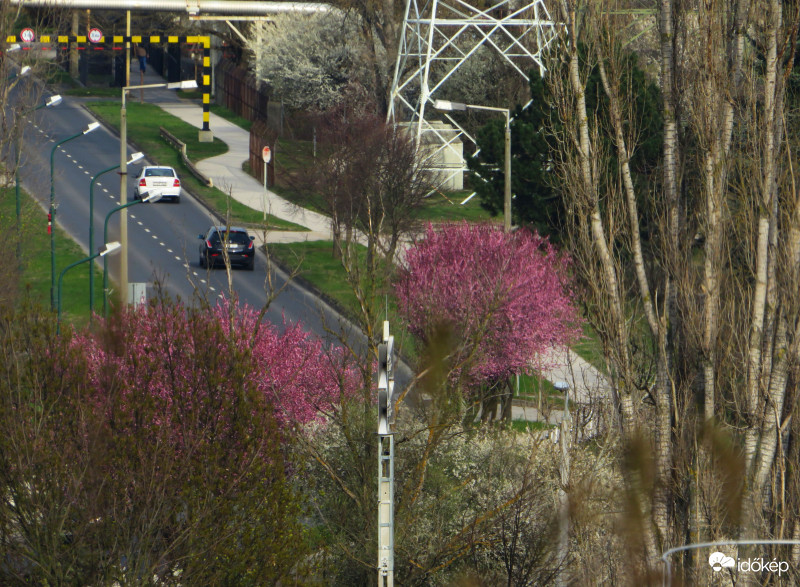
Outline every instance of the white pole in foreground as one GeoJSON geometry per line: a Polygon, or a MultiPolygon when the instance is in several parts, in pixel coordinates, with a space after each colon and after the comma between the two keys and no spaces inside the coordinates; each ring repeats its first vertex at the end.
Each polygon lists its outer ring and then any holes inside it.
{"type": "Polygon", "coordinates": [[[560,468],[560,486],[558,491],[559,505],[558,573],[556,579],[556,585],[562,587],[568,584],[566,566],[569,550],[569,535],[570,531],[569,508],[569,497],[567,490],[569,484],[570,468],[570,457],[569,452],[570,444],[569,384],[563,380],[554,384],[556,390],[564,392],[564,409],[560,426],[560,432],[559,436],[561,452],[560,468]]]}
{"type": "Polygon", "coordinates": [[[378,587],[393,587],[394,558],[393,529],[394,452],[394,445],[390,419],[390,406],[394,384],[393,353],[393,337],[389,333],[389,322],[384,320],[383,335],[383,342],[379,344],[378,405],[379,410],[378,419],[378,533],[378,587]]]}
{"type": "Polygon", "coordinates": [[[271,159],[271,151],[268,145],[262,148],[262,157],[264,164],[264,179],[263,184],[264,188],[263,197],[263,221],[266,222],[267,216],[267,202],[268,194],[267,190],[268,184],[268,164],[271,159]]]}

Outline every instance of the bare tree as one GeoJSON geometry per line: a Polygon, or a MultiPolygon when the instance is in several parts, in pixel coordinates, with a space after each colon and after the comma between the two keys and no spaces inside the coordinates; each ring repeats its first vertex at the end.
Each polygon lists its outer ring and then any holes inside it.
{"type": "MultiPolygon", "coordinates": [[[[792,71],[798,14],[779,2],[766,2],[758,12],[747,2],[719,0],[695,5],[662,0],[657,11],[659,77],[664,125],[660,173],[636,182],[628,165],[641,139],[630,83],[626,82],[623,32],[630,17],[615,4],[561,0],[560,15],[568,27],[549,82],[555,99],[558,183],[572,214],[571,244],[586,291],[590,318],[603,339],[617,394],[620,430],[630,439],[641,430],[652,448],[654,484],[645,483],[646,465],[629,466],[627,479],[642,525],[646,557],[653,561],[670,546],[724,537],[785,537],[797,510],[797,486],[782,481],[780,501],[775,502],[775,484],[789,465],[781,449],[789,442],[796,385],[793,376],[798,360],[798,203],[791,152],[793,128],[786,123],[786,80],[792,71]],[[603,90],[589,108],[586,90],[589,75],[600,75],[603,90]],[[643,205],[647,204],[661,224],[657,232],[642,230],[643,205]]],[[[685,577],[700,581],[703,566],[684,567],[685,577]]]]}

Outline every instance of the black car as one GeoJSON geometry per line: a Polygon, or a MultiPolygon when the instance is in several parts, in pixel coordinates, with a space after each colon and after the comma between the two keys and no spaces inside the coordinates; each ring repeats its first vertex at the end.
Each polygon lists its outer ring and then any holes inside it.
{"type": "Polygon", "coordinates": [[[225,249],[231,265],[242,265],[249,270],[254,270],[255,250],[254,237],[249,235],[245,229],[238,227],[212,226],[205,235],[200,233],[199,238],[203,241],[199,249],[199,263],[201,267],[212,267],[218,262],[224,263],[225,256],[223,252],[225,249]]]}

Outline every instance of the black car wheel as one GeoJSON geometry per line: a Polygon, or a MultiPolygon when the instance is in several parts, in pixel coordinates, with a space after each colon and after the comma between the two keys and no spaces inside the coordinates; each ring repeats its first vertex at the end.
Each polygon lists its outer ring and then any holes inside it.
{"type": "Polygon", "coordinates": [[[254,259],[253,257],[247,265],[246,264],[246,269],[249,271],[253,271],[254,269],[254,259]]]}
{"type": "Polygon", "coordinates": [[[206,262],[205,255],[202,253],[200,253],[199,258],[199,264],[201,268],[205,268],[206,266],[206,262]]]}

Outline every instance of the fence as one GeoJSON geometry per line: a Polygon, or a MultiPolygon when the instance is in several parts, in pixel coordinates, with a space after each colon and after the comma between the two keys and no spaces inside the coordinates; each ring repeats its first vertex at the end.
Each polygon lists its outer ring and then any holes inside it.
{"type": "Polygon", "coordinates": [[[215,79],[216,103],[221,105],[252,122],[262,122],[276,137],[312,141],[317,115],[301,112],[288,112],[280,100],[274,99],[267,84],[257,81],[245,68],[239,67],[226,59],[221,59],[215,69],[215,79]]]}

